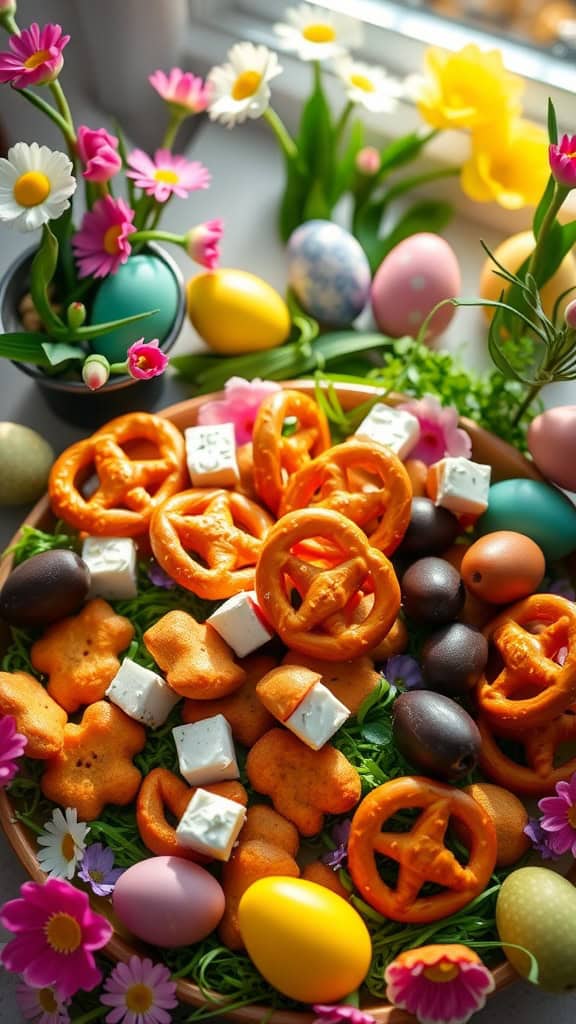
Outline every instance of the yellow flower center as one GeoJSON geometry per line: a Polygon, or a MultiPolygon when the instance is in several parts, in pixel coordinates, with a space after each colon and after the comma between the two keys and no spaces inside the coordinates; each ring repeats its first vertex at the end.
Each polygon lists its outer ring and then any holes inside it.
{"type": "Polygon", "coordinates": [[[73,860],[76,852],[76,846],[73,838],[70,833],[66,833],[63,837],[61,845],[61,851],[64,858],[69,861],[73,860]]]}
{"type": "Polygon", "coordinates": [[[141,369],[146,369],[150,366],[147,358],[145,355],[140,355],[136,360],[137,367],[141,369]]]}
{"type": "Polygon", "coordinates": [[[103,247],[106,253],[110,255],[115,255],[119,249],[118,239],[122,231],[121,225],[113,225],[106,230],[103,240],[103,247]]]}
{"type": "Polygon", "coordinates": [[[154,176],[155,180],[164,183],[175,184],[178,182],[179,178],[178,174],[174,171],[170,169],[156,169],[154,176]]]}
{"type": "Polygon", "coordinates": [[[444,961],[433,966],[425,968],[423,972],[424,977],[433,982],[439,983],[444,983],[452,981],[459,975],[460,969],[458,965],[444,961]]]}
{"type": "Polygon", "coordinates": [[[76,951],[81,944],[82,934],[80,926],[75,918],[63,911],[52,915],[45,924],[44,931],[48,943],[55,952],[67,955],[76,951]]]}
{"type": "Polygon", "coordinates": [[[232,97],[236,100],[242,100],[248,98],[256,93],[262,81],[262,75],[258,72],[249,70],[241,73],[237,78],[232,89],[232,97]]]}
{"type": "Polygon", "coordinates": [[[58,1009],[58,1004],[55,998],[53,988],[47,987],[39,990],[38,993],[38,1003],[42,1010],[47,1013],[56,1013],[58,1009]]]}
{"type": "Polygon", "coordinates": [[[153,1005],[153,992],[150,987],[142,983],[138,983],[131,986],[126,990],[125,999],[127,1009],[133,1012],[142,1014],[148,1012],[153,1005]]]}
{"type": "Polygon", "coordinates": [[[16,202],[21,206],[28,208],[36,206],[42,203],[50,193],[51,187],[49,179],[44,173],[37,171],[29,171],[20,176],[15,183],[13,189],[13,195],[16,202]]]}
{"type": "Polygon", "coordinates": [[[370,79],[363,75],[359,74],[352,74],[350,77],[350,83],[357,88],[366,92],[374,92],[375,88],[374,84],[370,79]]]}
{"type": "Polygon", "coordinates": [[[95,882],[99,883],[104,880],[104,875],[102,871],[97,869],[89,870],[89,875],[91,879],[95,882]]]}
{"type": "Polygon", "coordinates": [[[49,59],[51,54],[46,50],[40,50],[33,54],[24,61],[24,66],[28,69],[34,69],[49,59]]]}
{"type": "Polygon", "coordinates": [[[336,33],[332,25],[319,23],[320,24],[310,24],[303,29],[302,36],[308,41],[315,43],[324,43],[333,42],[336,38],[336,33]]]}
{"type": "Polygon", "coordinates": [[[568,812],[568,821],[572,828],[576,829],[576,804],[573,804],[568,812]]]}

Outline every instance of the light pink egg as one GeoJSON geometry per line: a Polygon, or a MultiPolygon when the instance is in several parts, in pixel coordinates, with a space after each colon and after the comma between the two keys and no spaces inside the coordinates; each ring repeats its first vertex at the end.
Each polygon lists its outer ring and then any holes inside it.
{"type": "MultiPolygon", "coordinates": [[[[453,250],[444,239],[434,233],[417,233],[399,243],[385,258],[374,276],[371,294],[373,314],[379,328],[383,333],[393,337],[407,335],[416,336],[424,320],[438,302],[445,299],[458,296],[461,288],[461,277],[459,265],[453,250]]],[[[430,340],[445,330],[453,316],[455,307],[447,304],[432,318],[426,340],[430,340]]]]}
{"type": "Polygon", "coordinates": [[[529,450],[536,465],[542,474],[552,482],[569,491],[576,491],[576,406],[558,406],[544,412],[533,420],[528,430],[527,438],[529,450]]]}
{"type": "Polygon", "coordinates": [[[120,921],[137,937],[151,944],[166,948],[186,946],[199,942],[216,928],[224,912],[225,900],[222,888],[213,876],[201,866],[182,858],[158,856],[140,862],[127,869],[117,881],[113,895],[113,908],[120,921]]]}

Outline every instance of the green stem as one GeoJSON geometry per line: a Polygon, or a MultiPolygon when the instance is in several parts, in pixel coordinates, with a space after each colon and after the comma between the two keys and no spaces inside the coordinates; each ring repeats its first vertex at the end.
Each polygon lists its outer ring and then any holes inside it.
{"type": "Polygon", "coordinates": [[[530,387],[524,399],[520,404],[512,420],[512,426],[517,426],[525,413],[538,395],[545,382],[537,382],[530,387]]]}
{"type": "Polygon", "coordinates": [[[171,149],[174,143],[177,133],[182,122],[186,118],[176,111],[172,111],[162,143],[161,148],[171,149]]]}
{"type": "Polygon", "coordinates": [[[100,1006],[76,1018],[71,1018],[72,1024],[89,1024],[89,1022],[103,1018],[109,1011],[108,1007],[100,1006]]]}
{"type": "Polygon", "coordinates": [[[13,13],[5,13],[0,20],[2,26],[8,34],[15,35],[20,35],[20,30],[15,20],[13,13]]]}
{"type": "Polygon", "coordinates": [[[320,61],[313,61],[313,76],[314,90],[318,92],[322,92],[322,82],[321,65],[320,61]]]}
{"type": "Polygon", "coordinates": [[[343,134],[349,118],[354,106],[353,102],[349,100],[343,109],[334,129],[334,145],[337,146],[343,134]]]}
{"type": "Polygon", "coordinates": [[[277,113],[269,106],[265,111],[263,116],[274,133],[279,144],[283,152],[288,159],[293,160],[298,156],[298,150],[294,141],[277,113]]]}
{"type": "Polygon", "coordinates": [[[557,215],[567,196],[570,190],[567,188],[556,183],[550,204],[542,221],[538,234],[535,247],[533,251],[528,265],[527,272],[533,276],[538,284],[538,273],[540,268],[544,246],[549,232],[553,225],[557,215]]]}
{"type": "Polygon", "coordinates": [[[70,127],[75,140],[74,122],[71,111],[63,90],[58,80],[56,80],[49,84],[50,90],[55,99],[60,114],[70,127]]]}
{"type": "Polygon", "coordinates": [[[140,230],[134,233],[130,237],[131,244],[140,242],[144,243],[150,241],[165,241],[185,247],[186,245],[186,235],[180,235],[169,232],[150,229],[145,230],[140,230]]]}
{"type": "Polygon", "coordinates": [[[75,145],[75,137],[74,132],[65,119],[52,107],[45,101],[28,89],[19,89],[19,94],[23,96],[31,103],[39,109],[55,123],[59,127],[65,138],[68,145],[75,145]]]}

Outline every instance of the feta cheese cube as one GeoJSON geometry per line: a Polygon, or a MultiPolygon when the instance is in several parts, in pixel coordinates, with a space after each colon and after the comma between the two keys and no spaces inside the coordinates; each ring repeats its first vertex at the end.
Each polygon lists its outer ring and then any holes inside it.
{"type": "Polygon", "coordinates": [[[435,464],[436,488],[435,504],[445,508],[457,515],[471,514],[479,515],[487,509],[491,474],[491,466],[476,463],[464,457],[446,457],[435,464]]]}
{"type": "Polygon", "coordinates": [[[284,721],[284,725],[306,744],[314,750],[320,749],[334,734],[349,717],[350,713],[349,709],[334,696],[329,689],[318,681],[311,687],[290,717],[284,721]]]}
{"type": "Polygon", "coordinates": [[[225,601],[218,609],[207,618],[206,622],[211,625],[234,651],[238,658],[242,658],[254,651],[272,638],[274,632],[266,626],[258,605],[255,591],[246,591],[233,596],[225,601]]]}
{"type": "Polygon", "coordinates": [[[171,689],[162,677],[150,670],[137,664],[129,658],[125,658],[106,692],[106,696],[129,716],[147,726],[157,728],[165,722],[172,709],[180,699],[180,695],[171,689]]]}
{"type": "Polygon", "coordinates": [[[188,469],[192,484],[196,487],[233,487],[239,480],[239,472],[236,456],[235,431],[232,422],[214,425],[190,427],[185,430],[185,435],[188,469]]]}
{"type": "Polygon", "coordinates": [[[177,727],[172,730],[178,756],[180,772],[192,787],[239,778],[239,773],[230,725],[221,713],[201,721],[177,727]]]}
{"type": "Polygon", "coordinates": [[[87,537],[83,543],[81,556],[90,571],[90,597],[99,597],[110,600],[120,600],[134,598],[137,593],[136,546],[134,541],[130,538],[98,537],[87,537]]]}
{"type": "Polygon", "coordinates": [[[241,804],[199,788],[192,797],[176,828],[176,835],[179,842],[184,846],[222,861],[229,859],[233,846],[244,823],[246,815],[245,809],[241,804]]]}
{"type": "Polygon", "coordinates": [[[383,403],[377,403],[372,408],[357,429],[355,436],[361,440],[371,440],[388,447],[403,461],[416,444],[420,436],[420,427],[418,419],[409,412],[391,407],[383,403]]]}

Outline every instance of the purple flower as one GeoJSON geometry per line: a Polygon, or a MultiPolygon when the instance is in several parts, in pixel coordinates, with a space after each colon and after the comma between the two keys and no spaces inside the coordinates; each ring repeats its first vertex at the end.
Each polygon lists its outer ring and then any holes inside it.
{"type": "Polygon", "coordinates": [[[85,850],[78,873],[79,878],[89,884],[94,894],[107,897],[111,894],[119,877],[123,873],[122,869],[114,868],[114,855],[112,850],[100,843],[93,843],[85,850]]]}
{"type": "Polygon", "coordinates": [[[420,689],[424,687],[424,682],[421,670],[419,664],[412,656],[403,654],[404,655],[396,655],[388,659],[385,664],[383,673],[387,681],[391,684],[407,690],[420,689]]]}
{"type": "Polygon", "coordinates": [[[576,592],[568,578],[561,578],[552,580],[545,579],[540,589],[543,593],[549,593],[561,596],[571,601],[576,601],[576,592]]]}
{"type": "Polygon", "coordinates": [[[525,835],[530,839],[534,851],[538,853],[543,860],[548,860],[555,859],[555,855],[550,849],[548,845],[548,835],[541,825],[540,819],[534,818],[530,818],[528,823],[523,830],[525,835]]]}
{"type": "Polygon", "coordinates": [[[546,797],[540,800],[538,804],[539,808],[545,814],[540,823],[543,830],[550,834],[548,838],[548,846],[552,853],[559,856],[570,851],[573,857],[576,857],[576,771],[569,781],[560,781],[555,785],[556,796],[546,797]]]}
{"type": "Polygon", "coordinates": [[[148,577],[150,581],[154,586],[165,589],[173,589],[176,585],[175,581],[165,572],[157,562],[151,562],[147,572],[148,577]]]}
{"type": "Polygon", "coordinates": [[[351,819],[347,818],[340,822],[335,824],[331,832],[331,837],[336,845],[335,849],[327,852],[321,858],[322,862],[335,870],[340,867],[346,862],[347,856],[347,850],[351,824],[351,819]]]}
{"type": "Polygon", "coordinates": [[[354,1006],[345,1004],[332,1006],[320,1004],[314,1004],[312,1008],[317,1015],[316,1019],[312,1024],[375,1024],[375,1019],[372,1015],[365,1012],[354,1006]]]}

